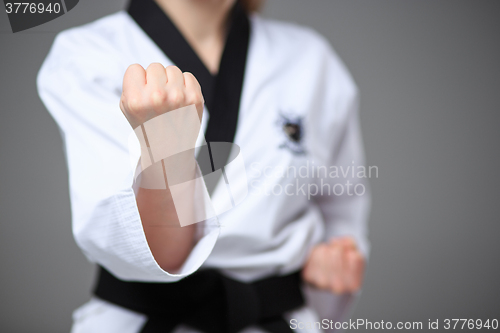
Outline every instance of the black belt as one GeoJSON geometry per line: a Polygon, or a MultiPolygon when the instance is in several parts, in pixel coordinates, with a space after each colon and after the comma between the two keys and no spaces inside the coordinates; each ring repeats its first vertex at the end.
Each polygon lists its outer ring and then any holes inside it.
{"type": "Polygon", "coordinates": [[[170,283],[129,282],[120,280],[101,267],[97,284],[94,293],[97,297],[118,305],[148,315],[148,320],[140,333],[147,333],[170,332],[179,324],[184,324],[207,333],[235,333],[251,325],[256,325],[267,331],[274,333],[290,333],[291,329],[283,318],[283,314],[299,307],[305,303],[300,287],[301,283],[299,272],[284,276],[272,277],[249,283],[243,283],[225,276],[218,271],[213,269],[201,270],[177,282],[170,283]]]}

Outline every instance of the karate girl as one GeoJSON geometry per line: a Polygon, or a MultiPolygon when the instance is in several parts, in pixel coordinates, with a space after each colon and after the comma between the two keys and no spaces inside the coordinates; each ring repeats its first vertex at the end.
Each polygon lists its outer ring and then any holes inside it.
{"type": "Polygon", "coordinates": [[[76,242],[88,259],[100,266],[93,298],[74,312],[73,333],[200,332],[320,332],[334,330],[334,322],[345,317],[361,287],[368,252],[367,221],[370,200],[366,180],[356,171],[365,164],[357,112],[358,92],[352,78],[325,38],[308,28],[262,18],[256,12],[261,4],[254,0],[131,0],[126,10],[59,34],[36,79],[41,98],[61,129],[68,163],[73,232],[76,242]],[[339,175],[337,167],[347,171],[339,175]]]}

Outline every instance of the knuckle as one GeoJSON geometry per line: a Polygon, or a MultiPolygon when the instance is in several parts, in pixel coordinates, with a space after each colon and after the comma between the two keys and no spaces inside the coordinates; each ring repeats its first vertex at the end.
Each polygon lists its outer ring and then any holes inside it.
{"type": "Polygon", "coordinates": [[[191,92],[186,94],[186,102],[188,105],[192,105],[193,104],[198,105],[203,104],[203,99],[200,93],[195,92],[191,92]]]}
{"type": "Polygon", "coordinates": [[[147,67],[146,71],[148,72],[160,70],[164,70],[164,68],[162,64],[158,63],[152,63],[147,67]]]}
{"type": "Polygon", "coordinates": [[[194,87],[201,89],[199,85],[199,83],[195,76],[190,72],[184,72],[183,74],[186,81],[188,81],[194,85],[194,87]]]}
{"type": "Polygon", "coordinates": [[[140,99],[134,96],[127,99],[126,103],[130,112],[138,112],[142,110],[144,108],[140,99]]]}
{"type": "Polygon", "coordinates": [[[169,71],[180,71],[180,70],[177,66],[173,65],[170,65],[166,67],[166,70],[169,71]]]}
{"type": "Polygon", "coordinates": [[[184,92],[180,89],[173,89],[169,91],[168,96],[168,100],[170,104],[177,106],[183,103],[184,101],[184,92]]]}
{"type": "Polygon", "coordinates": [[[196,98],[195,94],[187,92],[185,98],[186,96],[185,100],[186,98],[186,104],[190,105],[192,104],[196,104],[196,98]]]}
{"type": "Polygon", "coordinates": [[[144,68],[139,64],[136,63],[131,65],[127,68],[126,73],[129,73],[135,71],[144,71],[144,68]]]}
{"type": "Polygon", "coordinates": [[[168,77],[175,76],[182,74],[181,70],[176,66],[172,65],[168,66],[165,69],[168,77]]]}
{"type": "Polygon", "coordinates": [[[166,100],[167,97],[165,91],[164,91],[160,89],[156,89],[151,92],[150,99],[150,103],[154,106],[160,106],[164,104],[166,100]]]}
{"type": "Polygon", "coordinates": [[[204,104],[204,99],[202,94],[201,91],[197,93],[196,96],[196,102],[199,103],[204,104]]]}

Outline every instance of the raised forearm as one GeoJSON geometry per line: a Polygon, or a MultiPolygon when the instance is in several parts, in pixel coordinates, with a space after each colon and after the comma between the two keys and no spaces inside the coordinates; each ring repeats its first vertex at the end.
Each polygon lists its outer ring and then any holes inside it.
{"type": "Polygon", "coordinates": [[[203,109],[203,99],[200,86],[192,74],[181,72],[177,67],[171,66],[165,68],[160,64],[152,64],[145,70],[139,65],[131,65],[124,76],[123,91],[120,103],[121,108],[135,132],[141,144],[141,170],[136,200],[147,241],[154,257],[160,266],[166,271],[173,272],[180,268],[193,248],[195,240],[195,232],[194,219],[188,219],[196,214],[195,187],[188,182],[186,186],[177,187],[174,196],[172,187],[187,180],[195,179],[197,170],[194,155],[194,144],[199,131],[199,126],[203,109]]]}
{"type": "Polygon", "coordinates": [[[173,272],[179,269],[189,254],[194,244],[195,225],[181,227],[179,221],[171,194],[170,190],[159,190],[139,188],[136,198],[145,234],[152,253],[159,265],[166,271],[173,272]]]}

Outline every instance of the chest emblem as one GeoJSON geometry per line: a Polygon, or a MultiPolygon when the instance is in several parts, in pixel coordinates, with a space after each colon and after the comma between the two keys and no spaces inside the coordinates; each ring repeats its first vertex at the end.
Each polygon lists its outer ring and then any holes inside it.
{"type": "Polygon", "coordinates": [[[283,134],[284,138],[284,142],[278,147],[282,149],[287,149],[296,155],[302,155],[307,154],[303,145],[304,130],[303,121],[303,116],[293,116],[282,114],[280,114],[277,123],[281,130],[283,134]]]}

